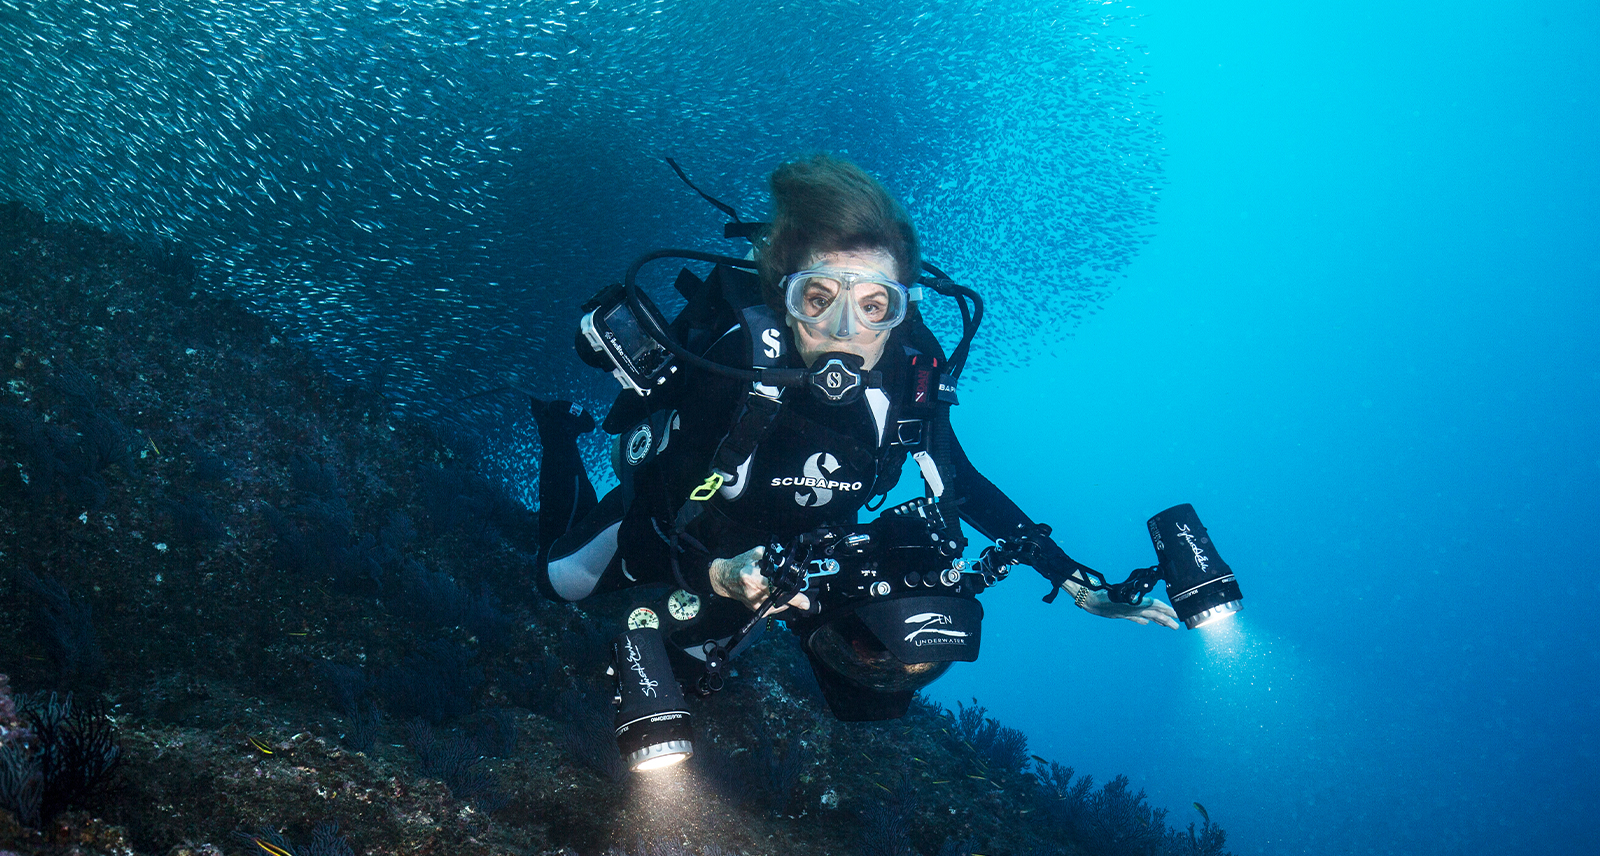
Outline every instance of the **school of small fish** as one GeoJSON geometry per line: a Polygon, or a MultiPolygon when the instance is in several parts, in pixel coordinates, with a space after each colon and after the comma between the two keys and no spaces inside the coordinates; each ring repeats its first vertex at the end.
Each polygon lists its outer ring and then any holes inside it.
{"type": "MultiPolygon", "coordinates": [[[[0,192],[56,218],[72,218],[192,252],[208,287],[225,290],[312,343],[340,375],[376,382],[400,409],[446,415],[460,394],[510,383],[599,405],[615,392],[603,376],[580,367],[570,351],[578,305],[643,252],[668,245],[742,254],[747,248],[721,238],[723,216],[682,184],[663,161],[672,156],[699,187],[755,220],[766,215],[765,175],[783,158],[822,149],[855,159],[902,197],[921,228],[927,257],[985,295],[990,313],[968,376],[1014,367],[1093,308],[1150,233],[1161,182],[1161,140],[1131,9],[1119,4],[1006,0],[760,0],[731,4],[694,0],[238,0],[36,3],[0,2],[0,192]]],[[[954,312],[929,313],[954,343],[954,312]]]]}

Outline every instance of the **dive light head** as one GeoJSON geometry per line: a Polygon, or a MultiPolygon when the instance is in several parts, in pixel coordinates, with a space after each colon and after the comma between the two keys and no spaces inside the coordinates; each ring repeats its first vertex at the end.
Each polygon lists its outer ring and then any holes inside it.
{"type": "Polygon", "coordinates": [[[1168,597],[1179,618],[1188,628],[1193,629],[1233,614],[1241,609],[1242,594],[1231,568],[1222,560],[1191,504],[1182,504],[1158,513],[1147,522],[1148,531],[1158,555],[1159,576],[1166,582],[1168,597]]]}
{"type": "Polygon", "coordinates": [[[624,632],[613,641],[613,672],[617,680],[615,731],[618,747],[628,768],[633,771],[644,772],[676,765],[693,755],[692,723],[682,690],[672,670],[662,634],[658,628],[646,626],[624,632]]]}

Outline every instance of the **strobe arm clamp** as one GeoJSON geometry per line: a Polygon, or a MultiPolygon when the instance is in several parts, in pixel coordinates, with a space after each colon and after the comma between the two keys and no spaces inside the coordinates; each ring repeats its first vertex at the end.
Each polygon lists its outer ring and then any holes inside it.
{"type": "Polygon", "coordinates": [[[1146,568],[1136,569],[1125,582],[1109,585],[1104,587],[1110,600],[1117,603],[1135,605],[1141,604],[1145,595],[1149,594],[1158,582],[1162,581],[1158,565],[1146,568]]]}
{"type": "Polygon", "coordinates": [[[1051,527],[1045,524],[1019,524],[1017,533],[1010,538],[997,538],[992,546],[985,547],[969,570],[982,578],[985,586],[992,586],[1000,580],[1005,579],[1014,564],[1035,564],[1040,556],[1043,543],[1050,537],[1051,527]]]}

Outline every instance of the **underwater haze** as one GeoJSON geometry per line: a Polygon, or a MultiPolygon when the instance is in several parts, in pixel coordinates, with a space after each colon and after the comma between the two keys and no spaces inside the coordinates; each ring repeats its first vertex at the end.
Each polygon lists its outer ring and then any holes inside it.
{"type": "Polygon", "coordinates": [[[923,232],[926,256],[984,293],[990,308],[954,418],[969,456],[1077,559],[1115,578],[1153,560],[1143,520],[1170,505],[1193,502],[1245,591],[1245,611],[1221,628],[1177,632],[1093,618],[1062,601],[1039,604],[1047,584],[1025,570],[987,594],[984,656],[930,687],[946,706],[976,698],[1002,723],[1026,731],[1031,751],[1106,781],[1123,772],[1181,827],[1202,803],[1237,853],[1588,853],[1599,803],[1600,645],[1591,616],[1600,576],[1588,531],[1600,504],[1600,80],[1600,10],[1593,2],[1485,3],[878,2],[440,2],[261,0],[153,4],[0,2],[0,194],[46,213],[192,251],[204,282],[295,330],[342,375],[375,383],[397,407],[476,437],[484,460],[530,503],[538,448],[520,400],[454,403],[456,395],[509,384],[603,408],[616,387],[573,359],[576,307],[642,252],[664,246],[743,252],[719,236],[723,217],[677,180],[664,156],[750,220],[765,216],[764,176],[783,158],[821,148],[854,158],[903,197],[923,232]]]}
{"type": "Polygon", "coordinates": [[[1097,622],[1037,602],[1040,584],[1018,577],[989,596],[984,659],[935,685],[942,700],[978,695],[1002,721],[1028,731],[1033,749],[1104,777],[1123,771],[1174,812],[1196,799],[1225,824],[1236,853],[1594,853],[1593,817],[1600,806],[1600,653],[1593,614],[1600,575],[1590,535],[1600,504],[1600,146],[1600,8],[1591,3],[1140,4],[1169,159],[1155,236],[1101,312],[1076,329],[1062,359],[967,388],[956,427],[970,447],[986,436],[976,464],[1044,520],[1075,558],[1108,573],[1152,562],[1142,520],[1175,502],[1193,502],[1243,586],[1245,608],[1232,629],[1178,633],[1097,622]],[[1000,691],[1005,686],[1052,687],[1045,699],[1000,691]],[[1017,405],[1044,397],[1053,419],[1017,405]],[[977,412],[1015,412],[1012,420],[974,419],[977,412]],[[997,451],[1038,449],[1034,460],[997,451]]]}

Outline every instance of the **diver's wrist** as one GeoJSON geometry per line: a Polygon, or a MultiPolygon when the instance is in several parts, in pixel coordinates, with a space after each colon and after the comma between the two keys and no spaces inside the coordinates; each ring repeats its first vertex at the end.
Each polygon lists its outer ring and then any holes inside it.
{"type": "Polygon", "coordinates": [[[1076,584],[1070,581],[1063,581],[1060,587],[1072,596],[1074,602],[1079,609],[1087,609],[1087,603],[1093,594],[1090,589],[1084,586],[1076,584]]]}

